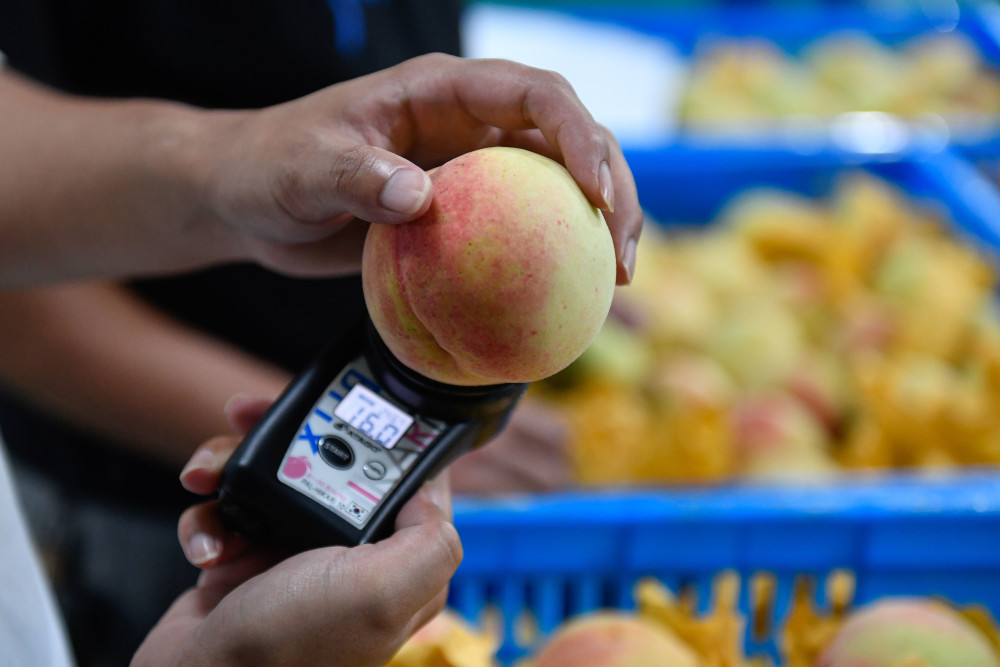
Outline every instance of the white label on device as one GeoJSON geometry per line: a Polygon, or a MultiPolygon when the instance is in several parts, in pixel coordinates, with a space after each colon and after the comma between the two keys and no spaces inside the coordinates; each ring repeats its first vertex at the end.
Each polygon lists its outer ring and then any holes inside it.
{"type": "Polygon", "coordinates": [[[363,358],[358,358],[343,369],[317,400],[299,428],[295,439],[288,447],[276,474],[279,480],[360,528],[365,526],[376,508],[413,466],[424,452],[447,428],[445,423],[411,416],[389,398],[381,394],[363,358]]]}

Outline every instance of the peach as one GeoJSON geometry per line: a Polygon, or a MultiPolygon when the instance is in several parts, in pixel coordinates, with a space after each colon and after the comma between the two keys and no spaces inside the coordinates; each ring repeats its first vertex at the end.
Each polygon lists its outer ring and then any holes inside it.
{"type": "Polygon", "coordinates": [[[616,280],[616,259],[610,232],[600,211],[590,204],[566,168],[547,158],[522,149],[492,147],[461,155],[431,172],[434,194],[430,210],[416,221],[396,226],[372,225],[366,238],[362,269],[364,295],[373,324],[392,353],[404,364],[432,380],[464,386],[536,381],[550,376],[573,362],[591,344],[609,313],[616,280]]]}
{"type": "Polygon", "coordinates": [[[754,478],[789,478],[793,479],[820,478],[835,471],[835,463],[829,453],[830,437],[826,430],[809,408],[792,395],[782,392],[746,396],[736,403],[732,412],[732,426],[736,445],[737,465],[743,475],[754,478]]]}
{"type": "Polygon", "coordinates": [[[665,626],[655,621],[627,613],[608,610],[589,614],[570,621],[560,628],[530,663],[532,667],[699,667],[700,660],[693,650],[665,626]]]}
{"type": "Polygon", "coordinates": [[[901,597],[883,599],[853,612],[833,641],[818,658],[817,667],[892,667],[912,664],[927,667],[1000,667],[1000,659],[982,632],[952,608],[926,599],[901,597]]]}
{"type": "Polygon", "coordinates": [[[784,383],[786,389],[803,403],[831,435],[838,433],[843,419],[851,400],[851,388],[846,363],[827,350],[814,349],[805,353],[784,383]]]}

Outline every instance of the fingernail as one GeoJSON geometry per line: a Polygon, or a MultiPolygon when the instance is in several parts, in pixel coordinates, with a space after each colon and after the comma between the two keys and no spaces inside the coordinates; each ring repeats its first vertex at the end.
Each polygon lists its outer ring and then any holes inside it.
{"type": "Polygon", "coordinates": [[[609,165],[606,161],[602,161],[599,167],[599,185],[602,198],[605,204],[605,209],[609,212],[614,212],[614,191],[613,182],[609,165]]]}
{"type": "Polygon", "coordinates": [[[637,243],[637,239],[631,237],[626,243],[623,255],[623,264],[626,271],[628,283],[631,283],[636,267],[637,243]]]}
{"type": "Polygon", "coordinates": [[[215,455],[210,449],[201,449],[196,452],[189,460],[181,472],[180,477],[182,480],[189,475],[192,471],[199,470],[212,470],[215,460],[215,455]]]}
{"type": "Polygon", "coordinates": [[[430,186],[430,179],[425,173],[411,169],[400,168],[393,173],[383,187],[380,197],[380,204],[385,208],[399,213],[408,214],[414,213],[421,208],[427,196],[430,186]]]}
{"type": "Polygon", "coordinates": [[[206,563],[219,557],[221,550],[221,546],[220,541],[204,533],[197,533],[188,541],[187,557],[190,562],[195,565],[200,565],[206,563]]]}

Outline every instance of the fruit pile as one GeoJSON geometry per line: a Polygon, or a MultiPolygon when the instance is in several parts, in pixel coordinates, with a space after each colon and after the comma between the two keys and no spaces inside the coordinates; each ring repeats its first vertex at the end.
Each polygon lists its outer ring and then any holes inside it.
{"type": "MultiPolygon", "coordinates": [[[[828,604],[822,609],[817,606],[813,578],[798,577],[789,609],[779,630],[771,631],[775,589],[773,577],[757,576],[751,581],[749,615],[738,610],[740,579],[729,571],[716,577],[711,608],[699,614],[695,596],[686,592],[676,595],[656,579],[641,580],[635,589],[636,609],[629,611],[604,609],[569,618],[548,637],[539,639],[520,667],[770,667],[775,663],[767,656],[747,656],[743,646],[748,628],[759,641],[774,635],[782,667],[1000,667],[1000,632],[994,618],[983,608],[972,605],[961,608],[943,600],[919,597],[890,597],[852,608],[854,581],[849,572],[833,572],[826,581],[828,604]]],[[[493,667],[496,642],[490,632],[473,627],[452,611],[446,611],[413,637],[386,667],[493,667]]]]}
{"type": "Polygon", "coordinates": [[[776,190],[749,190],[733,200],[714,223],[704,228],[646,226],[633,285],[617,289],[610,316],[592,346],[567,370],[531,387],[530,394],[559,406],[571,425],[575,477],[583,485],[701,483],[748,477],[822,477],[845,469],[995,465],[1000,459],[1000,320],[993,263],[970,243],[951,233],[937,217],[882,180],[861,172],[845,175],[827,199],[819,201],[776,190]]]}
{"type": "Polygon", "coordinates": [[[927,113],[953,120],[1000,112],[1000,76],[986,67],[976,46],[965,36],[955,33],[920,36],[898,47],[889,47],[862,33],[834,34],[815,41],[800,53],[792,56],[765,39],[729,39],[708,41],[697,50],[680,110],[682,120],[689,125],[702,127],[735,122],[754,122],[797,115],[825,118],[852,111],[878,111],[910,118],[927,113]]]}

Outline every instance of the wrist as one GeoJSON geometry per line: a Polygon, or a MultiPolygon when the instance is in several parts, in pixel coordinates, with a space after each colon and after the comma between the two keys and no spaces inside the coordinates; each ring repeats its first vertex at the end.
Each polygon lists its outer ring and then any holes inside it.
{"type": "Polygon", "coordinates": [[[169,231],[182,245],[181,251],[192,266],[249,259],[237,231],[217,214],[215,203],[220,168],[219,164],[220,146],[233,123],[243,112],[206,110],[172,103],[155,111],[156,117],[150,124],[144,148],[144,161],[151,165],[158,178],[165,186],[164,204],[171,213],[170,224],[174,227],[169,231]]]}

